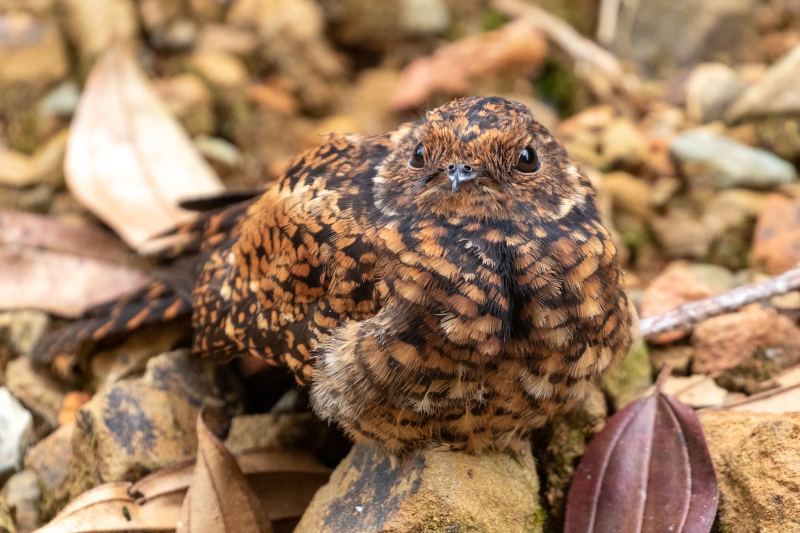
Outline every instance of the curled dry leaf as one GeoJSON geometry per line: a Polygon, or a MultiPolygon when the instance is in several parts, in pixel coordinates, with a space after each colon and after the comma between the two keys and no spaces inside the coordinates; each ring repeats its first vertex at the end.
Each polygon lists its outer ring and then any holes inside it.
{"type": "Polygon", "coordinates": [[[130,265],[131,251],[112,234],[87,225],[70,224],[56,218],[20,212],[0,212],[0,269],[3,273],[0,283],[0,309],[35,308],[66,317],[77,317],[89,308],[144,286],[150,280],[145,274],[130,265]]]}
{"type": "Polygon", "coordinates": [[[438,49],[433,56],[416,59],[403,71],[392,100],[392,107],[400,110],[423,104],[432,93],[452,95],[464,94],[469,88],[469,83],[481,77],[511,70],[521,75],[539,67],[547,54],[547,43],[541,32],[524,22],[512,22],[495,31],[469,37],[438,49]]]}
{"type": "Polygon", "coordinates": [[[34,533],[73,533],[166,531],[174,529],[180,510],[180,503],[184,494],[176,494],[161,498],[146,505],[137,505],[129,492],[130,483],[119,482],[102,485],[79,496],[68,505],[48,524],[39,529],[34,533]]]}
{"type": "Polygon", "coordinates": [[[166,108],[128,50],[120,45],[111,47],[98,61],[91,72],[70,130],[65,165],[67,183],[71,191],[82,203],[111,227],[132,247],[140,249],[147,239],[159,234],[192,217],[191,213],[177,206],[183,198],[209,196],[223,190],[223,186],[211,168],[196,151],[189,138],[166,108]]]}
{"type": "Polygon", "coordinates": [[[633,402],[610,418],[604,428],[589,445],[576,471],[569,494],[566,512],[565,533],[648,532],[708,533],[714,520],[718,502],[718,487],[714,469],[700,423],[694,411],[674,398],[658,392],[633,402]]]}
{"type": "Polygon", "coordinates": [[[197,422],[198,442],[198,453],[193,478],[183,503],[176,533],[213,532],[248,533],[273,533],[272,524],[232,454],[226,449],[222,441],[209,429],[204,420],[205,409],[199,413],[197,422]]]}

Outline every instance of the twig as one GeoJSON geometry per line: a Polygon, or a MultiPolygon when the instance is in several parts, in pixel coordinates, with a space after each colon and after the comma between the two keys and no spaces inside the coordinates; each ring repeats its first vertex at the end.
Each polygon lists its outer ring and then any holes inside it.
{"type": "Polygon", "coordinates": [[[740,287],[718,296],[684,304],[670,311],[657,315],[640,319],[640,326],[642,334],[646,339],[669,331],[681,329],[690,329],[698,323],[708,318],[727,312],[734,311],[748,304],[768,299],[774,296],[784,294],[800,288],[800,266],[764,282],[740,287]]]}
{"type": "Polygon", "coordinates": [[[598,27],[596,34],[597,41],[604,46],[610,46],[614,41],[616,37],[621,0],[601,0],[599,11],[598,27]]]}
{"type": "Polygon", "coordinates": [[[518,0],[491,0],[492,7],[508,17],[524,20],[543,33],[565,51],[575,62],[575,73],[585,80],[595,94],[600,98],[606,100],[612,99],[614,91],[621,93],[630,103],[640,109],[645,109],[647,102],[642,91],[641,81],[636,75],[625,72],[615,56],[579,33],[565,21],[532,4],[518,0]]]}

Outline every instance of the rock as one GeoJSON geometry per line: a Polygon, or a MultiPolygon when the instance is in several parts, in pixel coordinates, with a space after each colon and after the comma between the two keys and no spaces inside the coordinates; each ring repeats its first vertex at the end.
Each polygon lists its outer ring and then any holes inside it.
{"type": "Polygon", "coordinates": [[[607,164],[614,166],[622,166],[626,168],[639,166],[647,159],[649,152],[649,142],[632,121],[626,118],[616,118],[606,126],[601,138],[601,153],[607,164]]]}
{"type": "Polygon", "coordinates": [[[201,153],[205,157],[212,162],[218,163],[230,169],[235,169],[239,167],[243,164],[243,156],[240,150],[233,144],[223,139],[216,137],[211,137],[204,135],[194,138],[194,144],[201,153]]]}
{"type": "Polygon", "coordinates": [[[58,422],[60,426],[68,425],[74,423],[76,419],[78,410],[86,403],[91,400],[92,396],[88,393],[83,391],[72,391],[65,396],[63,404],[58,416],[58,422]]]}
{"type": "Polygon", "coordinates": [[[687,118],[693,122],[701,124],[718,120],[722,120],[727,110],[733,103],[746,89],[748,85],[738,72],[728,66],[721,63],[704,63],[694,68],[686,83],[686,102],[687,118]]]}
{"type": "Polygon", "coordinates": [[[149,34],[152,45],[158,48],[181,50],[190,47],[194,42],[197,32],[196,26],[191,19],[191,14],[186,3],[180,0],[139,0],[137,3],[142,23],[149,34]]]}
{"type": "Polygon", "coordinates": [[[197,49],[204,51],[219,52],[235,55],[243,59],[250,58],[256,53],[258,45],[258,40],[255,34],[251,31],[244,29],[222,24],[207,24],[202,29],[198,38],[197,49]]]}
{"type": "Polygon", "coordinates": [[[225,442],[226,447],[234,454],[253,448],[269,448],[308,447],[309,443],[315,442],[322,429],[319,420],[311,413],[264,413],[252,415],[241,415],[233,417],[229,434],[225,442]]]}
{"type": "Polygon", "coordinates": [[[221,52],[199,51],[194,53],[190,60],[190,68],[194,70],[216,90],[243,89],[247,80],[248,74],[244,65],[237,57],[221,52]]]}
{"type": "MultiPolygon", "coordinates": [[[[713,295],[712,289],[705,283],[699,281],[691,271],[686,267],[685,263],[674,263],[652,281],[645,291],[642,303],[641,312],[642,317],[653,316],[671,310],[685,303],[703,299],[713,295]]],[[[667,344],[687,336],[689,331],[674,331],[659,335],[648,340],[657,344],[667,344]]]]}
{"type": "Polygon", "coordinates": [[[751,305],[738,312],[721,315],[705,320],[696,326],[692,338],[695,354],[693,365],[693,372],[707,374],[733,368],[755,355],[757,351],[763,353],[766,359],[781,361],[784,369],[800,361],[800,329],[788,318],[778,314],[774,309],[766,309],[756,305],[751,305]]]}
{"type": "Polygon", "coordinates": [[[56,87],[47,94],[39,103],[39,110],[42,115],[47,116],[51,115],[64,116],[71,116],[74,112],[79,102],[81,94],[80,89],[74,80],[67,80],[56,87]]]}
{"type": "Polygon", "coordinates": [[[61,409],[68,388],[54,379],[45,367],[37,365],[31,361],[29,357],[20,357],[8,363],[6,371],[6,385],[11,393],[28,409],[51,429],[58,427],[58,414],[61,409]]]}
{"type": "Polygon", "coordinates": [[[401,36],[399,22],[403,5],[403,0],[384,0],[380,2],[376,2],[369,0],[321,0],[320,3],[325,11],[326,18],[331,22],[333,38],[341,44],[348,46],[360,46],[375,49],[382,49],[401,36]]]}
{"type": "Polygon", "coordinates": [[[0,148],[0,184],[18,187],[27,187],[39,184],[48,184],[52,186],[60,184],[63,177],[62,167],[66,150],[67,136],[67,130],[63,130],[38,149],[34,155],[30,156],[11,150],[0,148]]]}
{"type": "Polygon", "coordinates": [[[691,66],[701,61],[712,60],[720,54],[737,56],[741,55],[742,37],[746,29],[752,25],[753,12],[759,4],[757,0],[706,0],[700,3],[693,0],[652,0],[634,8],[622,8],[620,24],[630,24],[630,30],[617,31],[612,50],[624,59],[633,59],[638,63],[644,75],[650,77],[666,74],[679,68],[691,66]]]}
{"type": "Polygon", "coordinates": [[[663,393],[677,397],[678,400],[694,408],[715,407],[721,406],[725,403],[728,391],[718,386],[712,378],[702,375],[694,375],[686,377],[677,377],[669,376],[664,382],[661,389],[663,393]]]}
{"type": "Polygon", "coordinates": [[[154,84],[157,91],[170,111],[182,124],[190,136],[207,135],[213,133],[215,126],[215,119],[211,92],[199,78],[191,74],[183,74],[170,78],[156,80],[154,84]]]}
{"type": "Polygon", "coordinates": [[[773,194],[768,197],[766,204],[758,218],[753,236],[752,257],[755,264],[763,267],[768,273],[776,275],[792,268],[800,262],[800,199],[793,200],[777,194],[773,194]]]}
{"type": "Polygon", "coordinates": [[[719,295],[729,291],[735,287],[735,281],[733,273],[727,268],[716,264],[696,263],[689,263],[685,265],[686,270],[699,282],[706,285],[711,289],[712,295],[719,295]]]}
{"type": "Polygon", "coordinates": [[[451,21],[450,14],[446,5],[442,0],[402,0],[400,4],[400,10],[399,27],[401,31],[411,34],[435,34],[444,32],[450,25],[451,21]]]}
{"type": "Polygon", "coordinates": [[[431,450],[406,458],[396,468],[382,451],[366,443],[357,443],[345,460],[339,464],[328,483],[318,491],[296,528],[294,533],[315,533],[321,531],[379,531],[387,533],[424,531],[542,532],[543,518],[538,501],[539,484],[533,459],[530,455],[518,458],[498,453],[471,455],[467,453],[431,450]]]}
{"type": "Polygon", "coordinates": [[[0,387],[0,487],[9,476],[21,469],[25,451],[30,443],[32,437],[33,423],[32,415],[14,398],[6,387],[0,387]]]}
{"type": "Polygon", "coordinates": [[[604,129],[614,120],[614,109],[610,106],[596,106],[585,110],[569,118],[561,123],[558,132],[558,137],[568,149],[570,156],[582,164],[598,169],[607,169],[609,165],[602,153],[602,141],[604,129]]]}
{"type": "Polygon", "coordinates": [[[775,115],[755,122],[753,126],[758,145],[786,160],[791,161],[797,164],[800,160],[800,119],[795,115],[775,115]]]}
{"type": "Polygon", "coordinates": [[[747,117],[756,117],[769,115],[794,114],[800,112],[800,45],[797,45],[779,61],[773,65],[765,75],[745,92],[733,105],[725,116],[728,123],[733,123],[747,117]]]}
{"type": "Polygon", "coordinates": [[[709,253],[704,259],[710,262],[733,270],[737,270],[747,267],[749,263],[752,237],[756,219],[766,203],[768,193],[759,192],[742,189],[729,189],[716,194],[708,201],[702,218],[702,222],[709,236],[713,237],[709,253]]]}
{"type": "Polygon", "coordinates": [[[41,507],[43,517],[49,518],[55,515],[69,498],[69,491],[67,483],[68,477],[68,468],[73,458],[71,441],[76,424],[72,423],[61,427],[39,442],[27,453],[25,460],[25,468],[35,474],[42,492],[41,507]]]}
{"type": "Polygon", "coordinates": [[[649,219],[652,213],[650,205],[650,188],[644,181],[630,174],[623,172],[614,172],[602,175],[599,187],[602,191],[611,194],[614,211],[622,211],[633,215],[640,219],[645,220],[649,219]]]}
{"type": "Polygon", "coordinates": [[[219,367],[213,362],[192,357],[186,349],[158,355],[149,361],[145,374],[142,378],[120,381],[98,393],[79,411],[75,433],[72,441],[75,460],[69,465],[70,492],[72,496],[98,484],[115,481],[135,481],[148,473],[192,457],[196,452],[197,441],[195,426],[200,407],[206,402],[219,404],[228,399],[232,410],[236,409],[238,396],[234,391],[235,383],[225,367],[219,367]]]}
{"type": "Polygon", "coordinates": [[[690,363],[694,355],[694,348],[691,346],[677,345],[669,345],[665,346],[654,346],[650,347],[650,360],[654,370],[653,374],[657,375],[665,365],[669,364],[672,369],[672,375],[684,375],[688,374],[690,363]]]}
{"type": "Polygon", "coordinates": [[[39,488],[36,474],[29,470],[25,470],[14,475],[7,482],[2,491],[2,497],[14,510],[15,525],[19,533],[30,533],[36,530],[41,524],[39,517],[39,506],[41,499],[41,492],[39,488]]]}
{"type": "Polygon", "coordinates": [[[535,431],[532,439],[534,456],[539,466],[539,471],[542,476],[542,494],[547,512],[547,531],[562,531],[567,495],[576,468],[580,459],[583,455],[587,444],[603,427],[607,418],[608,408],[604,394],[599,388],[593,387],[583,403],[568,413],[556,415],[545,427],[535,431]]]}
{"type": "Polygon", "coordinates": [[[717,475],[720,491],[720,499],[718,515],[721,530],[727,533],[778,532],[797,531],[796,517],[800,516],[800,499],[797,492],[800,481],[800,413],[772,414],[759,414],[743,412],[706,411],[699,415],[717,475]]]}
{"type": "Polygon", "coordinates": [[[0,495],[0,533],[18,533],[13,518],[13,511],[3,497],[0,495]]]}
{"type": "Polygon", "coordinates": [[[120,42],[133,42],[138,36],[139,31],[136,12],[133,0],[57,0],[66,35],[78,54],[80,76],[84,79],[95,59],[107,49],[116,40],[120,42]]]}
{"type": "Polygon", "coordinates": [[[312,0],[236,0],[228,12],[228,22],[235,26],[256,29],[261,45],[261,56],[292,84],[293,89],[306,109],[319,113],[327,112],[340,95],[345,70],[342,62],[328,42],[324,34],[325,24],[322,8],[312,0]]]}
{"type": "Polygon", "coordinates": [[[0,313],[0,344],[4,344],[10,347],[16,356],[28,356],[33,348],[40,340],[49,324],[49,317],[46,312],[23,310],[0,313]]]}
{"type": "Polygon", "coordinates": [[[36,21],[32,16],[22,13],[0,14],[0,55],[3,59],[0,63],[0,111],[15,111],[15,107],[30,104],[43,95],[51,87],[67,75],[68,69],[66,53],[57,28],[53,23],[36,21]]]}
{"type": "Polygon", "coordinates": [[[797,172],[791,164],[764,150],[747,146],[725,137],[701,130],[688,130],[677,136],[673,141],[671,148],[672,154],[678,160],[681,171],[689,180],[693,188],[708,188],[723,189],[737,187],[747,187],[761,189],[768,189],[797,181],[797,172]]]}
{"type": "Polygon", "coordinates": [[[653,384],[647,345],[639,339],[618,367],[613,367],[606,371],[602,379],[603,389],[612,400],[614,409],[618,410],[641,396],[653,384]]]}

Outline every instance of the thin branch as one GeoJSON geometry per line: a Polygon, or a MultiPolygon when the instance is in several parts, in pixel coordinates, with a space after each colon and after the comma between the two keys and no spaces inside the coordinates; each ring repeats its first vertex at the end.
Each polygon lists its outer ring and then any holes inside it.
{"type": "Polygon", "coordinates": [[[491,6],[499,12],[509,17],[526,21],[543,33],[567,53],[575,62],[575,71],[590,87],[597,96],[605,100],[611,99],[615,91],[624,96],[626,100],[640,109],[645,109],[647,102],[643,94],[641,80],[635,74],[626,73],[615,56],[591,40],[583,36],[565,21],[532,4],[519,0],[491,0],[491,6]]]}
{"type": "Polygon", "coordinates": [[[621,0],[601,0],[599,12],[598,25],[596,36],[597,41],[604,46],[608,47],[613,43],[616,37],[621,0]]]}
{"type": "Polygon", "coordinates": [[[641,319],[640,326],[642,334],[646,339],[669,331],[690,329],[699,322],[717,315],[737,310],[746,305],[768,299],[772,297],[800,289],[800,266],[764,282],[739,287],[721,295],[685,304],[665,313],[641,319]]]}

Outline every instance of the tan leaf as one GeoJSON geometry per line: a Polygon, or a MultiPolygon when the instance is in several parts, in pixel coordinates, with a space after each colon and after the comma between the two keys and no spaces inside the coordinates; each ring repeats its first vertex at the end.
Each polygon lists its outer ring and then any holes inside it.
{"type": "Polygon", "coordinates": [[[120,45],[111,47],[98,61],[91,71],[70,131],[65,166],[67,183],[71,191],[82,203],[111,227],[132,247],[139,249],[147,239],[161,233],[190,218],[192,214],[178,207],[179,200],[189,197],[209,196],[223,190],[223,186],[211,168],[196,151],[189,138],[169,112],[137,65],[131,53],[120,45]]]}
{"type": "Polygon", "coordinates": [[[7,211],[0,213],[0,271],[4,272],[0,280],[0,309],[36,308],[67,317],[77,317],[87,309],[143,286],[149,279],[144,273],[130,266],[131,251],[112,234],[86,225],[71,225],[59,219],[27,213],[7,211]]]}
{"type": "Polygon", "coordinates": [[[523,21],[508,23],[499,30],[465,38],[452,44],[446,45],[436,51],[432,56],[416,59],[403,70],[392,99],[392,108],[404,109],[423,104],[432,93],[441,93],[453,96],[465,93],[469,87],[469,83],[483,76],[496,75],[504,71],[511,71],[523,75],[539,67],[547,52],[547,43],[541,32],[523,21]]]}
{"type": "Polygon", "coordinates": [[[137,505],[129,494],[130,483],[120,482],[102,485],[79,496],[68,505],[48,524],[39,529],[34,533],[73,533],[163,531],[173,530],[179,516],[182,494],[171,495],[154,500],[145,505],[137,505]]]}
{"type": "Polygon", "coordinates": [[[207,426],[204,420],[205,409],[199,413],[197,422],[198,442],[198,452],[193,479],[185,498],[175,533],[225,532],[236,533],[273,533],[272,525],[260,502],[252,490],[233,456],[207,426]]]}

